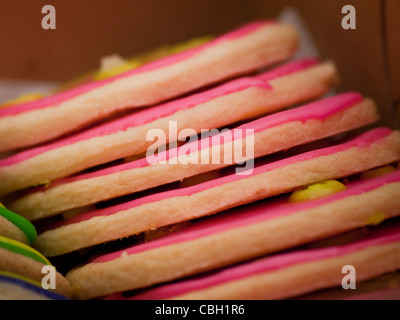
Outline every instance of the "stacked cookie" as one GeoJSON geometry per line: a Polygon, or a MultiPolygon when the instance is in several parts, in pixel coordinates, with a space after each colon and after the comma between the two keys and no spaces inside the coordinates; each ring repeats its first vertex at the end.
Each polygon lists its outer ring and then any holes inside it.
{"type": "Polygon", "coordinates": [[[139,299],[243,299],[286,298],[340,284],[336,268],[343,263],[359,268],[361,281],[400,268],[398,229],[395,217],[399,215],[400,174],[396,167],[400,157],[400,133],[386,128],[362,129],[377,121],[380,116],[374,101],[355,91],[327,96],[339,79],[333,62],[310,59],[289,61],[298,44],[296,29],[280,22],[263,21],[252,23],[202,44],[138,66],[133,63],[120,65],[99,77],[89,79],[83,84],[44,98],[0,109],[0,150],[13,153],[0,160],[0,193],[9,208],[32,222],[39,232],[32,245],[59,268],[71,284],[74,298],[139,299]],[[359,228],[373,229],[363,240],[322,249],[304,249],[307,244],[359,228]],[[374,266],[367,270],[364,263],[374,266]]]}
{"type": "Polygon", "coordinates": [[[31,247],[31,243],[36,240],[37,232],[34,226],[27,220],[21,216],[7,209],[0,203],[0,300],[45,300],[49,299],[56,300],[64,300],[72,296],[72,290],[68,281],[59,273],[55,269],[51,264],[48,259],[35,249],[31,247]],[[54,281],[58,285],[49,284],[44,277],[48,272],[52,272],[53,279],[48,281],[54,281]]]}

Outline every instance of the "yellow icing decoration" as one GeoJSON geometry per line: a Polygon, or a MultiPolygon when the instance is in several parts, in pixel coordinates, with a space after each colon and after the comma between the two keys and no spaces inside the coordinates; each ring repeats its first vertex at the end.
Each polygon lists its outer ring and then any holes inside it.
{"type": "Polygon", "coordinates": [[[50,261],[38,251],[29,246],[22,243],[18,241],[1,236],[0,237],[0,242],[3,243],[9,247],[13,247],[17,249],[21,249],[21,251],[22,255],[24,251],[30,253],[32,257],[37,256],[39,260],[37,261],[41,260],[44,264],[51,265],[50,261]]]}
{"type": "Polygon", "coordinates": [[[93,75],[97,72],[91,71],[63,83],[53,90],[53,94],[59,93],[76,87],[88,82],[92,81],[93,77],[93,75]]]}
{"type": "Polygon", "coordinates": [[[36,281],[21,275],[10,272],[4,271],[0,271],[0,275],[3,276],[10,278],[18,279],[26,282],[36,286],[40,288],[42,288],[41,284],[36,281]]]}
{"type": "Polygon", "coordinates": [[[112,63],[107,63],[98,70],[93,70],[69,81],[56,88],[53,93],[62,92],[88,82],[105,79],[133,69],[145,64],[167,56],[173,54],[196,47],[209,41],[213,38],[212,37],[206,36],[200,37],[184,42],[175,45],[163,46],[153,50],[124,59],[115,55],[104,58],[106,61],[111,60],[112,63]]]}
{"type": "Polygon", "coordinates": [[[346,190],[346,186],[340,182],[335,180],[325,180],[327,181],[322,181],[303,188],[297,190],[292,193],[289,198],[289,202],[291,203],[307,201],[316,199],[331,195],[337,193],[341,191],[346,190]]]}
{"type": "Polygon", "coordinates": [[[106,62],[108,58],[109,59],[116,64],[108,68],[104,67],[94,75],[94,80],[97,81],[112,77],[127,71],[132,70],[142,65],[167,56],[174,54],[196,47],[205,43],[211,40],[211,37],[200,37],[185,42],[174,45],[161,47],[157,49],[141,54],[132,57],[125,60],[121,58],[117,59],[117,57],[113,56],[106,58],[106,62]]]}
{"type": "Polygon", "coordinates": [[[1,207],[6,209],[4,205],[1,203],[0,202],[0,207],[1,207]]]}
{"type": "Polygon", "coordinates": [[[143,64],[148,63],[167,56],[181,52],[185,50],[192,49],[212,40],[212,37],[208,36],[203,36],[205,37],[200,37],[189,40],[185,42],[180,43],[173,45],[165,45],[144,53],[138,54],[127,59],[129,60],[135,60],[139,61],[143,64]]]}
{"type": "Polygon", "coordinates": [[[190,49],[201,45],[212,40],[212,37],[208,36],[203,36],[205,37],[200,37],[189,40],[185,42],[179,43],[175,45],[170,46],[170,50],[169,48],[171,54],[178,53],[182,51],[190,49]]]}
{"type": "Polygon", "coordinates": [[[383,212],[379,212],[373,215],[367,220],[366,224],[367,226],[369,225],[376,226],[383,222],[386,218],[385,214],[381,213],[383,212]]]}
{"type": "Polygon", "coordinates": [[[387,166],[380,167],[378,168],[372,169],[363,173],[362,172],[361,179],[368,179],[376,177],[387,174],[396,170],[396,168],[395,167],[391,165],[387,165],[387,166]]]}
{"type": "Polygon", "coordinates": [[[51,181],[47,180],[43,180],[41,181],[40,181],[34,185],[32,186],[35,187],[42,187],[40,186],[47,188],[51,185],[51,181]]]}
{"type": "Polygon", "coordinates": [[[131,61],[125,62],[109,69],[102,70],[97,73],[94,77],[94,80],[98,81],[101,80],[111,77],[115,76],[122,73],[136,68],[140,66],[142,64],[138,61],[132,60],[134,61],[131,61]]]}
{"type": "Polygon", "coordinates": [[[0,105],[0,108],[7,107],[9,106],[23,103],[36,100],[43,98],[43,95],[39,93],[30,93],[32,94],[27,94],[23,95],[11,100],[7,101],[0,105]]]}

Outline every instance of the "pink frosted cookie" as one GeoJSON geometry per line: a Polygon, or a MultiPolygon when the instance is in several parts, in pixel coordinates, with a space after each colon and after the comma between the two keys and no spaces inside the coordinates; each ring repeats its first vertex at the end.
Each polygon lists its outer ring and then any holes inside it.
{"type": "Polygon", "coordinates": [[[336,69],[330,62],[320,63],[313,59],[309,59],[289,63],[257,76],[237,79],[212,89],[164,104],[132,113],[132,114],[46,145],[26,150],[0,161],[0,195],[39,184],[46,184],[55,179],[61,178],[91,167],[125,157],[146,152],[149,147],[153,147],[154,141],[146,138],[151,129],[163,130],[168,141],[185,138],[185,136],[178,137],[176,134],[189,127],[192,131],[200,133],[202,129],[210,130],[255,117],[307,100],[318,97],[327,92],[336,81],[336,69]],[[176,123],[176,130],[170,130],[171,121],[176,123]]]}
{"type": "Polygon", "coordinates": [[[277,22],[269,21],[262,21],[249,24],[198,47],[178,53],[104,80],[88,83],[73,89],[35,101],[0,109],[0,151],[30,146],[53,139],[121,110],[153,105],[202,87],[268,66],[288,58],[296,50],[298,39],[297,32],[292,26],[277,22]]]}
{"type": "MultiPolygon", "coordinates": [[[[231,130],[229,135],[219,134],[230,138],[229,142],[224,140],[222,146],[210,141],[208,154],[213,155],[213,149],[220,148],[220,163],[213,163],[212,159],[204,163],[200,159],[195,163],[187,163],[177,160],[175,165],[159,162],[151,166],[146,158],[94,172],[54,181],[49,187],[42,187],[36,192],[32,192],[8,205],[12,210],[23,213],[25,217],[31,220],[35,220],[54,215],[60,212],[89,205],[120,196],[129,194],[179,180],[202,173],[228,166],[229,162],[224,161],[224,150],[228,153],[233,155],[232,140],[236,140],[231,130]]],[[[245,124],[236,128],[244,131],[248,129],[254,129],[254,156],[258,157],[342,132],[371,123],[378,118],[376,107],[370,99],[363,98],[360,94],[350,92],[308,104],[304,106],[274,114],[245,124]]],[[[246,153],[246,139],[239,137],[241,141],[242,155],[246,153]]],[[[189,145],[178,148],[177,155],[183,150],[190,150],[189,145]]],[[[159,158],[166,158],[169,153],[165,152],[158,155],[159,158]]],[[[202,146],[202,141],[191,143],[202,146]]],[[[199,157],[205,149],[201,148],[199,157]]],[[[184,157],[191,157],[186,152],[184,157]]],[[[197,150],[190,153],[199,153],[197,150]]],[[[229,163],[235,163],[234,159],[229,163]]]]}
{"type": "Polygon", "coordinates": [[[61,220],[48,226],[48,230],[40,234],[35,242],[36,247],[47,256],[59,255],[83,248],[137,234],[164,226],[205,216],[230,208],[289,191],[299,187],[323,180],[343,177],[396,161],[400,160],[400,132],[382,128],[378,128],[342,144],[337,145],[304,153],[278,161],[258,166],[248,175],[228,175],[189,187],[157,193],[115,206],[83,213],[67,220],[61,220]]]}
{"type": "Polygon", "coordinates": [[[216,271],[210,274],[168,284],[128,297],[118,293],[105,298],[110,299],[159,300],[163,299],[196,300],[257,299],[279,299],[292,298],[302,294],[330,287],[341,287],[343,279],[347,273],[342,273],[343,267],[350,266],[355,269],[356,283],[400,269],[400,225],[398,224],[372,229],[368,235],[361,239],[344,244],[318,249],[293,251],[288,253],[280,254],[216,271]]]}
{"type": "Polygon", "coordinates": [[[357,180],[345,184],[346,188],[339,192],[314,200],[290,203],[287,195],[274,200],[265,200],[251,205],[243,206],[193,224],[186,228],[156,240],[97,257],[86,265],[70,272],[68,276],[78,296],[86,298],[145,287],[221,267],[316,240],[321,239],[373,223],[373,218],[379,213],[383,213],[385,219],[400,215],[400,199],[395,195],[400,193],[400,169],[388,174],[365,180],[357,180]],[[110,280],[106,283],[101,280],[100,274],[110,280]]]}

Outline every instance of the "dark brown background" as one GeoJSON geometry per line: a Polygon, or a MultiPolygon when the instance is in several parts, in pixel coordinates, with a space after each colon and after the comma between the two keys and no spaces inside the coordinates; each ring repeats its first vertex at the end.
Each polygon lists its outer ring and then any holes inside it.
{"type": "Polygon", "coordinates": [[[285,6],[293,6],[298,9],[311,31],[320,51],[322,58],[333,59],[336,63],[341,75],[340,91],[349,90],[356,90],[375,99],[380,107],[382,116],[382,124],[396,127],[395,118],[399,119],[400,107],[400,0],[246,0],[148,0],[144,1],[126,0],[0,0],[0,78],[53,80],[63,81],[97,67],[101,56],[118,53],[123,56],[141,52],[165,44],[183,41],[196,36],[217,34],[228,30],[248,21],[259,18],[274,18],[285,6]],[[342,14],[340,9],[347,4],[355,5],[357,15],[357,30],[342,30],[341,25],[342,14]],[[57,30],[42,30],[41,25],[42,16],[41,8],[47,4],[52,4],[56,9],[57,30]]]}

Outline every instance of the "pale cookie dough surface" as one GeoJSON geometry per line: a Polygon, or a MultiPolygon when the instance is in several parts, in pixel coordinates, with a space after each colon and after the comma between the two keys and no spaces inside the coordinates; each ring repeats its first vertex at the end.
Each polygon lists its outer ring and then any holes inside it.
{"type": "Polygon", "coordinates": [[[7,166],[0,167],[0,195],[13,191],[38,184],[44,181],[50,181],[70,175],[93,166],[144,152],[155,143],[146,139],[150,130],[154,129],[161,130],[166,134],[167,142],[176,140],[175,133],[169,130],[170,121],[177,121],[177,132],[189,128],[199,133],[203,129],[211,129],[223,127],[227,125],[266,114],[289,106],[295,103],[300,103],[325,94],[335,82],[337,76],[335,68],[331,63],[328,62],[273,79],[269,83],[273,89],[254,86],[217,97],[188,109],[178,111],[173,114],[126,130],[114,132],[88,138],[47,150],[34,156],[7,166]]]}
{"type": "Polygon", "coordinates": [[[268,23],[240,37],[218,42],[181,61],[148,71],[124,75],[110,82],[61,102],[53,106],[16,114],[3,116],[0,120],[0,127],[1,151],[34,145],[60,136],[119,110],[152,105],[204,86],[208,84],[224,80],[236,75],[247,73],[283,60],[290,56],[297,47],[298,38],[296,30],[291,26],[280,23],[268,23]]]}
{"type": "MultiPolygon", "coordinates": [[[[379,212],[384,212],[387,219],[400,214],[399,206],[400,201],[396,196],[400,190],[400,182],[387,184],[367,192],[344,197],[331,201],[322,199],[307,209],[301,209],[286,215],[272,217],[246,224],[226,229],[221,225],[221,231],[190,239],[189,233],[187,241],[170,242],[146,250],[129,253],[128,248],[125,256],[123,250],[108,259],[95,261],[72,271],[67,275],[77,295],[85,297],[96,296],[140,288],[185,277],[186,276],[215,269],[249,259],[268,254],[341,233],[346,231],[365,226],[370,217],[379,212]],[[106,284],[98,279],[100,274],[108,279],[106,284]],[[137,270],[132,273],[128,270],[137,270]]],[[[225,213],[228,216],[237,213],[237,219],[240,219],[241,210],[245,213],[246,207],[225,213]]],[[[247,210],[254,208],[262,207],[262,203],[249,206],[247,210]]],[[[224,218],[211,218],[221,223],[224,218]]],[[[265,200],[265,210],[268,210],[268,204],[265,200]]],[[[163,242],[162,237],[159,243],[163,242]]]]}
{"type": "Polygon", "coordinates": [[[52,256],[62,254],[86,247],[126,237],[156,228],[209,215],[237,206],[290,191],[299,187],[327,179],[334,179],[347,176],[399,160],[400,156],[400,132],[392,132],[387,136],[370,144],[358,147],[353,147],[340,151],[295,162],[264,172],[219,185],[188,195],[168,197],[161,200],[143,204],[109,215],[93,217],[87,220],[63,226],[40,234],[34,244],[43,255],[52,256]]]}

